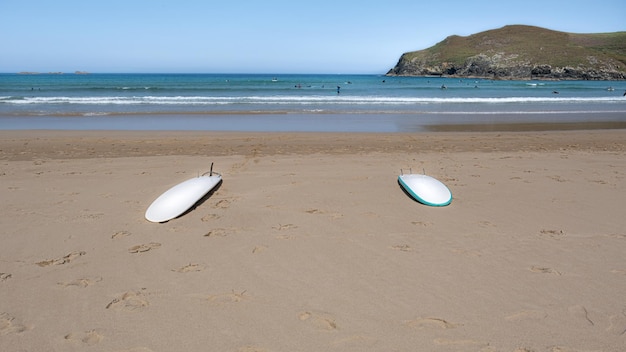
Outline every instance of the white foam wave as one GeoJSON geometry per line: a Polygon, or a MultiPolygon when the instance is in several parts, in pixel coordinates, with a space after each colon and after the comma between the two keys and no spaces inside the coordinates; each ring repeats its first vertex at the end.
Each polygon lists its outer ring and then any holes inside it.
{"type": "Polygon", "coordinates": [[[141,105],[145,104],[164,105],[212,105],[245,104],[310,105],[319,104],[326,104],[330,105],[343,104],[370,105],[451,104],[508,104],[515,103],[519,104],[532,103],[625,103],[624,97],[534,97],[468,98],[406,97],[366,96],[229,96],[225,97],[213,96],[142,96],[126,97],[116,96],[94,97],[60,97],[26,97],[18,99],[4,98],[0,97],[1,102],[7,104],[69,104],[92,105],[141,105]]]}

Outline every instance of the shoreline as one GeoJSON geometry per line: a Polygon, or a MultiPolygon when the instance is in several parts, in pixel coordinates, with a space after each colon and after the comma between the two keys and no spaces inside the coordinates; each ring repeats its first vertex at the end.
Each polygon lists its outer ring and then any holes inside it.
{"type": "Polygon", "coordinates": [[[235,132],[334,133],[415,133],[449,131],[543,131],[607,129],[626,129],[626,112],[616,111],[564,112],[539,112],[505,113],[479,112],[475,113],[445,112],[383,113],[379,112],[347,113],[334,112],[298,113],[285,111],[279,112],[233,112],[220,113],[204,112],[189,112],[178,114],[170,112],[150,113],[124,113],[104,115],[81,116],[77,113],[61,116],[0,116],[1,130],[65,130],[88,131],[92,130],[141,131],[190,131],[235,132]]]}
{"type": "Polygon", "coordinates": [[[298,132],[229,132],[201,131],[117,131],[95,130],[87,131],[65,130],[0,130],[0,160],[22,160],[76,158],[112,158],[130,156],[162,156],[173,155],[204,156],[301,154],[306,155],[318,153],[341,154],[366,153],[404,153],[417,155],[423,152],[481,152],[493,150],[519,152],[576,150],[599,151],[622,151],[626,144],[626,129],[602,129],[543,131],[453,131],[446,131],[441,132],[397,133],[298,132]]]}

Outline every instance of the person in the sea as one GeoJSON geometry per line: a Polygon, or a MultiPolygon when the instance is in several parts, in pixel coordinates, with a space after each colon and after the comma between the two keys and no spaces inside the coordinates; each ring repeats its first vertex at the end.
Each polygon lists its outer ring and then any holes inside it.
{"type": "Polygon", "coordinates": [[[623,95],[624,96],[626,96],[626,90],[623,95]]]}
{"type": "Polygon", "coordinates": [[[339,86],[337,86],[337,92],[339,95],[341,87],[339,86]]]}

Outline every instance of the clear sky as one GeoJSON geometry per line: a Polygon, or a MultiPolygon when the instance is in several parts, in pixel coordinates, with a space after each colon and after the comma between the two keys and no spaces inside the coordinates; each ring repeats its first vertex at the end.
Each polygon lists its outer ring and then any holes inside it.
{"type": "Polygon", "coordinates": [[[92,72],[249,73],[385,73],[394,66],[402,53],[427,48],[453,34],[464,36],[510,24],[533,25],[566,32],[588,33],[626,31],[626,0],[464,0],[428,1],[412,0],[221,0],[0,0],[0,31],[2,35],[0,57],[0,72],[36,71],[41,72],[73,72],[78,70],[92,72]]]}

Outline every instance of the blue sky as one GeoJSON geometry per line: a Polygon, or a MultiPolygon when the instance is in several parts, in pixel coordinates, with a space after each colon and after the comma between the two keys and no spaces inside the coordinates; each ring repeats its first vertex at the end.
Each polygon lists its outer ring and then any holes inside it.
{"type": "Polygon", "coordinates": [[[561,31],[581,33],[626,31],[626,0],[565,1],[537,0],[478,1],[360,0],[227,0],[184,0],[174,1],[150,0],[0,0],[0,32],[3,36],[0,57],[0,72],[36,71],[41,72],[73,72],[79,70],[95,72],[267,73],[384,73],[394,66],[402,53],[430,47],[450,35],[468,35],[510,24],[534,25],[561,31]]]}

